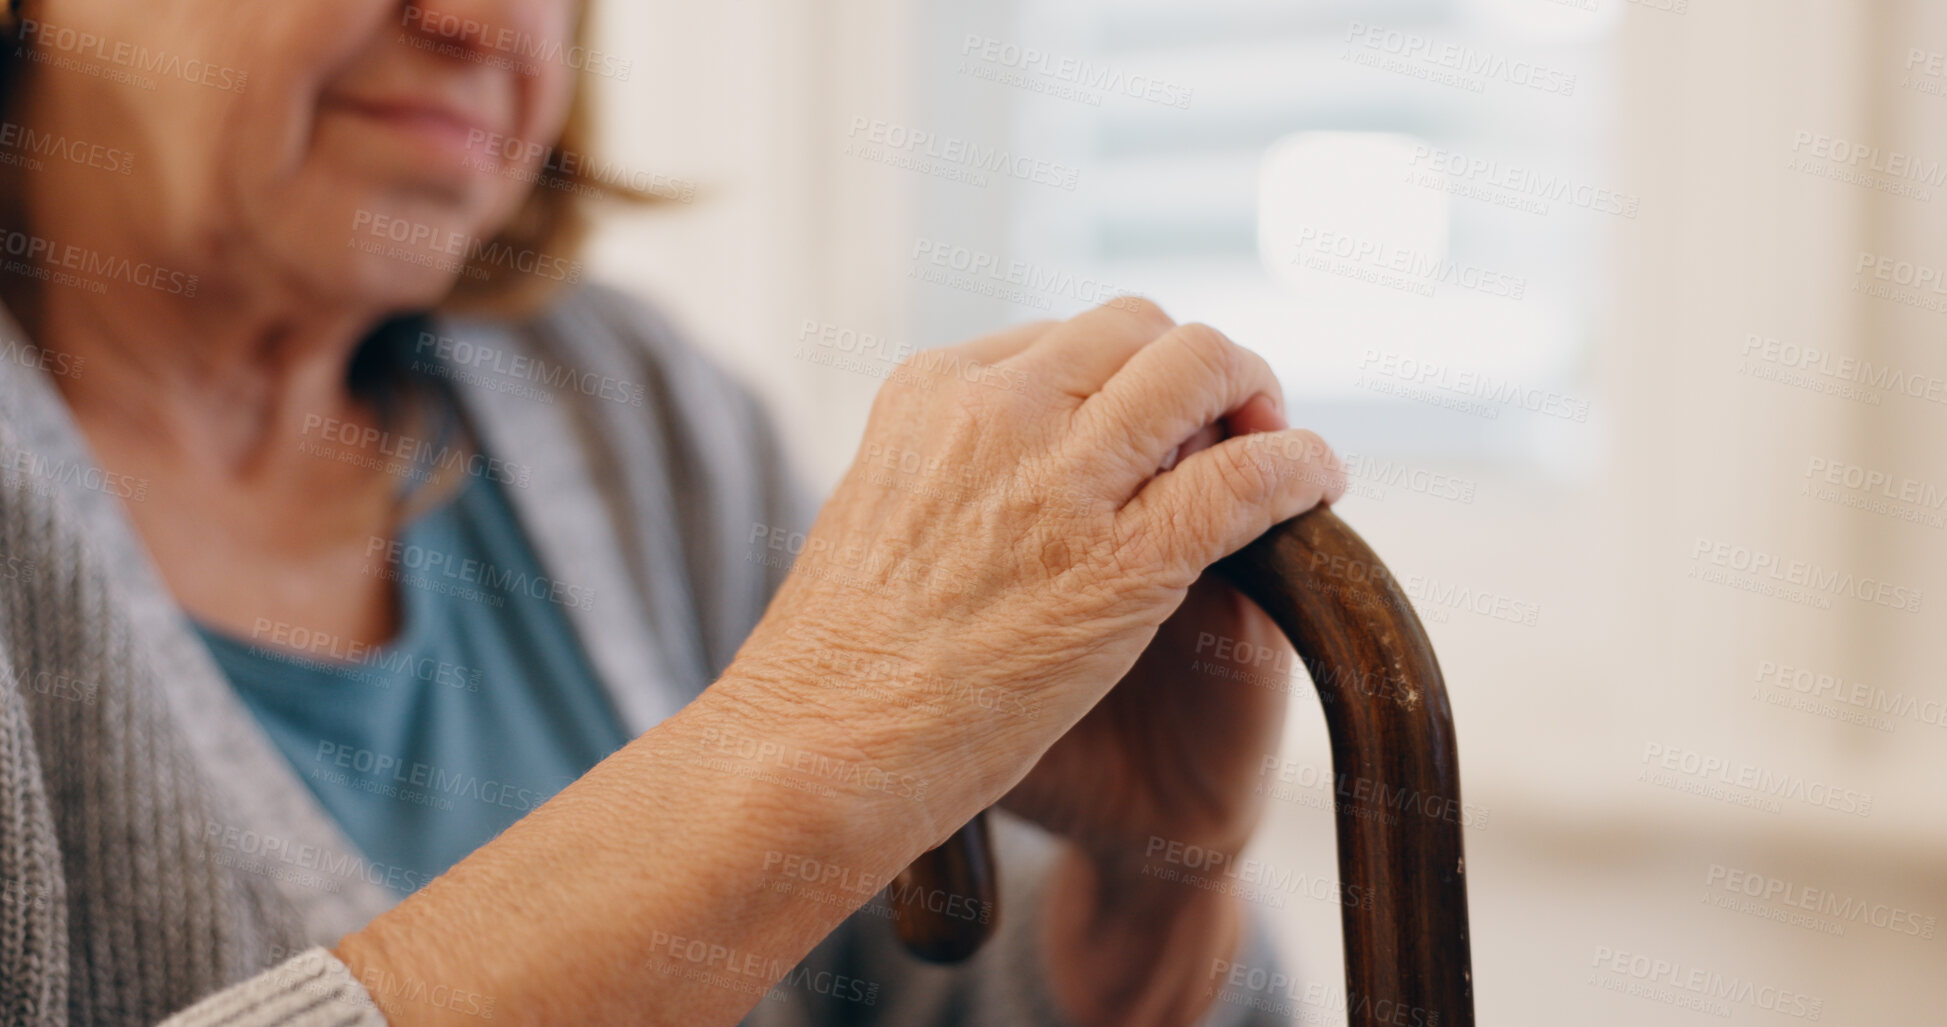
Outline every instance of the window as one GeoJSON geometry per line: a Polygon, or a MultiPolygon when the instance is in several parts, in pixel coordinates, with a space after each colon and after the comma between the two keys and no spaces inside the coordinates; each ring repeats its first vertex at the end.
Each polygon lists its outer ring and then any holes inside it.
{"type": "Polygon", "coordinates": [[[1427,459],[1488,459],[1571,472],[1589,460],[1598,427],[1582,372],[1606,231],[1633,218],[1635,201],[1606,163],[1609,26],[1616,11],[1589,11],[1584,0],[1365,0],[1359,3],[1238,0],[1200,4],[1079,2],[974,12],[944,3],[930,9],[916,130],[998,158],[933,169],[918,190],[919,237],[908,279],[917,338],[948,342],[1023,317],[1064,316],[1120,290],[1153,295],[1179,319],[1209,320],[1272,360],[1293,403],[1348,456],[1398,454],[1427,459]]]}

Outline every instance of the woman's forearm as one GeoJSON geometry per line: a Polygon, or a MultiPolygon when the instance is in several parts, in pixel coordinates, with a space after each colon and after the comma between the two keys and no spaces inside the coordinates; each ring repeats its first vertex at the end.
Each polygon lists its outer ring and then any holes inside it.
{"type": "Polygon", "coordinates": [[[1198,888],[1142,873],[1139,858],[1118,864],[1093,858],[1069,844],[1057,860],[1046,887],[1044,923],[1053,992],[1070,1020],[1084,1027],[1179,1027],[1195,1022],[1211,1001],[1207,980],[1212,965],[1233,955],[1242,937],[1244,915],[1236,898],[1221,891],[1198,888]]]}
{"type": "Polygon", "coordinates": [[[899,768],[876,766],[828,726],[778,707],[776,690],[727,677],[689,707],[612,756],[539,809],[367,927],[342,939],[335,950],[397,1027],[474,1022],[484,1004],[498,1021],[590,1024],[655,1022],[733,1025],[825,935],[932,842],[899,768]],[[475,996],[464,1009],[439,999],[454,993],[475,996]]]}

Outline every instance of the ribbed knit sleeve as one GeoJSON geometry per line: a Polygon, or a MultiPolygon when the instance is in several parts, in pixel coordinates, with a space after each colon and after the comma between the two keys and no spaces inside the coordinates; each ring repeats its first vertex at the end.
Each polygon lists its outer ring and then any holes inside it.
{"type": "Polygon", "coordinates": [[[323,947],[309,949],[249,979],[210,996],[165,1021],[160,1027],[384,1027],[387,1021],[347,967],[323,947]]]}

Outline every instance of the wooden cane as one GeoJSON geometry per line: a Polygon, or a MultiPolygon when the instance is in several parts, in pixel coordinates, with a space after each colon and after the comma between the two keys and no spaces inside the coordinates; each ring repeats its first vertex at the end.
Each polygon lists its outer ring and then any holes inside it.
{"type": "MultiPolygon", "coordinates": [[[[1277,526],[1215,569],[1270,615],[1301,654],[1320,696],[1332,749],[1349,1022],[1353,1024],[1437,1023],[1445,1027],[1470,1027],[1474,1024],[1457,749],[1444,682],[1427,636],[1403,590],[1363,540],[1328,508],[1319,507],[1277,526]]],[[[963,896],[976,908],[997,912],[993,860],[983,813],[945,843],[916,860],[890,889],[899,937],[916,956],[936,962],[956,962],[973,954],[991,933],[996,915],[983,922],[933,912],[924,900],[929,893],[963,896]]]]}

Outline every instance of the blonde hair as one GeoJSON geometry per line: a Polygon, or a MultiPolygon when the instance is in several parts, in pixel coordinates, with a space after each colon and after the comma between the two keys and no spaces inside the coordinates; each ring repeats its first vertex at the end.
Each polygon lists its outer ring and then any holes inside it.
{"type": "MultiPolygon", "coordinates": [[[[668,197],[594,176],[582,156],[590,152],[586,142],[592,136],[589,92],[577,84],[563,131],[544,160],[540,176],[513,217],[484,248],[485,253],[523,253],[570,261],[580,253],[589,228],[587,208],[591,200],[618,199],[640,204],[664,202],[668,197]],[[572,155],[557,170],[554,154],[572,155]]],[[[505,262],[471,258],[440,308],[458,313],[518,316],[542,308],[567,283],[548,276],[525,272],[505,262]]]]}
{"type": "MultiPolygon", "coordinates": [[[[598,176],[589,170],[594,115],[590,91],[576,81],[562,132],[543,161],[541,175],[510,222],[491,241],[485,252],[530,253],[569,261],[579,254],[589,229],[587,209],[591,200],[619,200],[642,205],[664,202],[671,198],[598,176]],[[570,157],[558,168],[554,159],[560,153],[570,157]]],[[[559,293],[565,282],[495,263],[469,260],[440,309],[461,313],[517,316],[535,311],[559,293]]],[[[575,40],[585,52],[590,50],[590,3],[583,2],[575,40]]]]}

